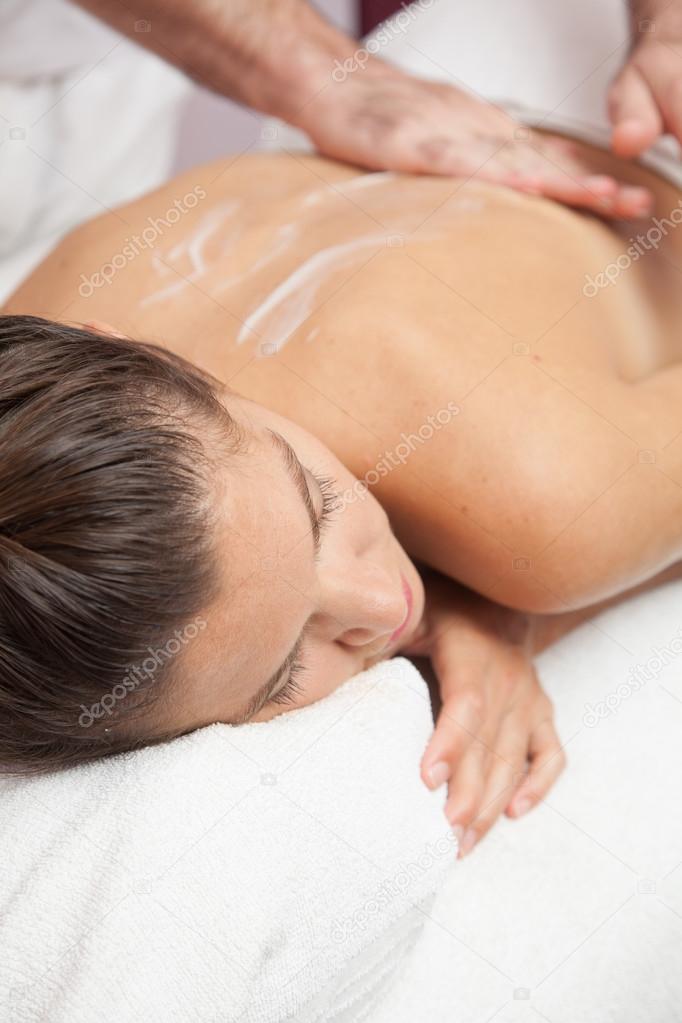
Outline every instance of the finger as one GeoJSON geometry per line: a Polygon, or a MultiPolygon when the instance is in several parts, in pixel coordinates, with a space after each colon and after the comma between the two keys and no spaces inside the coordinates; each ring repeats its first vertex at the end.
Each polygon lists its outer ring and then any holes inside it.
{"type": "Polygon", "coordinates": [[[602,215],[627,219],[644,216],[651,210],[652,194],[645,188],[623,186],[611,176],[586,174],[577,157],[573,156],[570,143],[558,138],[542,139],[532,135],[532,140],[510,142],[503,137],[480,137],[465,147],[450,138],[424,139],[415,151],[421,155],[408,164],[405,155],[398,162],[403,168],[413,172],[460,176],[512,188],[528,194],[545,196],[567,205],[587,209],[602,215]]]}
{"type": "Polygon", "coordinates": [[[581,206],[603,215],[624,218],[640,217],[651,211],[653,197],[648,189],[623,184],[611,175],[589,173],[584,156],[579,150],[568,154],[558,138],[550,136],[532,140],[532,144],[547,179],[545,194],[570,205],[581,206]]]}
{"type": "Polygon", "coordinates": [[[529,771],[510,801],[506,812],[511,817],[518,817],[526,813],[542,800],[565,768],[566,757],[551,719],[546,719],[532,732],[529,748],[529,771]]]}
{"type": "Polygon", "coordinates": [[[579,155],[569,155],[556,137],[529,140],[524,151],[517,148],[504,154],[504,159],[512,162],[514,177],[511,184],[528,176],[532,166],[534,191],[568,205],[585,208],[606,216],[627,217],[642,216],[650,210],[652,199],[650,192],[644,188],[623,185],[610,175],[587,173],[584,161],[579,155]]]}
{"type": "Polygon", "coordinates": [[[682,77],[679,73],[668,82],[662,100],[662,105],[665,127],[678,141],[682,143],[682,77]]]}
{"type": "MultiPolygon", "coordinates": [[[[650,213],[654,200],[648,189],[634,186],[623,186],[614,181],[606,188],[602,183],[602,175],[579,180],[574,199],[567,197],[561,200],[569,205],[581,207],[606,217],[633,219],[645,216],[650,213]]],[[[555,199],[560,197],[558,193],[551,196],[555,199]]]]}
{"type": "Polygon", "coordinates": [[[478,741],[472,744],[460,762],[449,784],[449,792],[444,813],[460,843],[469,826],[479,811],[485,788],[490,755],[486,746],[478,741]]]}
{"type": "Polygon", "coordinates": [[[641,217],[650,214],[653,208],[653,195],[648,189],[635,186],[621,186],[613,200],[613,216],[629,219],[641,217]]]}
{"type": "Polygon", "coordinates": [[[480,685],[465,687],[446,699],[439,714],[435,730],[422,759],[421,772],[424,783],[431,789],[438,788],[454,775],[458,762],[472,742],[478,737],[485,715],[485,702],[480,685]]]}
{"type": "MultiPolygon", "coordinates": [[[[536,171],[529,179],[533,192],[566,204],[595,210],[601,212],[611,207],[619,192],[619,186],[615,179],[607,175],[574,175],[550,165],[541,171],[536,171]]],[[[524,183],[523,172],[516,172],[513,179],[521,190],[527,190],[524,183]]]]}
{"type": "Polygon", "coordinates": [[[506,185],[520,191],[553,199],[566,205],[587,209],[602,215],[629,219],[643,216],[650,210],[652,198],[647,189],[620,185],[614,178],[608,175],[585,174],[582,170],[569,171],[556,166],[550,159],[543,159],[544,154],[536,153],[535,166],[526,168],[502,168],[497,161],[491,161],[482,168],[478,176],[486,180],[506,185]]]}
{"type": "Polygon", "coordinates": [[[460,845],[460,857],[467,855],[480,840],[484,837],[507,807],[525,767],[527,756],[527,744],[524,740],[524,733],[520,731],[509,737],[490,759],[490,768],[477,813],[470,822],[465,832],[460,845]]]}
{"type": "Polygon", "coordinates": [[[613,129],[611,143],[613,151],[618,155],[624,157],[635,157],[644,152],[661,134],[663,130],[662,118],[654,95],[638,69],[631,64],[627,64],[611,85],[608,96],[608,110],[613,129]]]}

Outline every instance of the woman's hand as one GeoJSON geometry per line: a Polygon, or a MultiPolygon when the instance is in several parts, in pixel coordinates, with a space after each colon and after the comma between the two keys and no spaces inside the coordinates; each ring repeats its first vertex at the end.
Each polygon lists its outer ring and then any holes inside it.
{"type": "Polygon", "coordinates": [[[441,688],[442,704],[434,732],[422,760],[422,778],[431,789],[448,782],[446,815],[460,841],[460,856],[466,855],[491,827],[502,812],[517,818],[538,803],[545,795],[565,766],[565,757],[553,724],[552,705],[540,686],[530,658],[530,621],[528,616],[498,606],[440,577],[427,580],[427,607],[420,637],[406,652],[430,657],[441,688]]]}

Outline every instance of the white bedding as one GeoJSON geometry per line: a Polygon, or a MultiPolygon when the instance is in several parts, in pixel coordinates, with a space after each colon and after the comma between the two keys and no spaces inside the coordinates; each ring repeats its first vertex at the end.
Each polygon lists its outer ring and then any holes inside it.
{"type": "Polygon", "coordinates": [[[540,676],[555,704],[558,727],[568,758],[568,768],[541,807],[519,821],[502,820],[474,853],[458,865],[438,899],[408,967],[373,1023],[390,1023],[399,1018],[445,1023],[675,1023],[682,1017],[682,585],[675,582],[610,611],[564,639],[539,658],[540,676]]]}
{"type": "Polygon", "coordinates": [[[44,777],[0,781],[0,831],[4,843],[0,884],[0,1020],[4,1023],[275,1023],[296,1019],[299,1023],[348,1022],[366,1019],[394,980],[430,911],[434,895],[455,860],[456,844],[442,812],[443,794],[426,790],[417,767],[432,728],[428,692],[415,667],[398,658],[376,666],[317,703],[269,722],[234,727],[215,725],[169,743],[44,777]]]}
{"type": "MultiPolygon", "coordinates": [[[[434,1023],[674,1023],[682,1017],[682,586],[676,582],[633,600],[576,631],[540,658],[541,678],[555,702],[559,730],[569,759],[567,771],[542,807],[520,822],[502,821],[476,852],[453,873],[417,947],[416,956],[374,1023],[391,1023],[397,1011],[434,1023]]],[[[460,0],[449,4],[442,1],[424,5],[406,33],[397,33],[380,54],[413,72],[470,88],[523,114],[528,123],[560,127],[596,141],[608,137],[605,92],[627,49],[625,5],[618,0],[460,0]]],[[[680,183],[679,147],[666,140],[651,157],[650,164],[680,183]]]]}

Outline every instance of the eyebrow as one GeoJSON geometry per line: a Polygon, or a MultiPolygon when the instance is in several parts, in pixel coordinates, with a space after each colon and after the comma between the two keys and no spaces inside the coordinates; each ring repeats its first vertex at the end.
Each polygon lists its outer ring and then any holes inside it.
{"type": "MultiPolygon", "coordinates": [[[[285,467],[302,500],[309,518],[315,553],[319,551],[321,534],[320,523],[311,498],[302,465],[294,450],[284,437],[275,431],[268,429],[267,433],[275,446],[282,456],[285,467]]],[[[303,626],[293,646],[281,664],[265,683],[260,687],[233,724],[244,724],[265,705],[285,678],[300,655],[310,622],[310,617],[303,626]]]]}
{"type": "Polygon", "coordinates": [[[321,530],[318,517],[312,501],[303,468],[293,448],[285,438],[274,430],[267,429],[267,432],[277,450],[281,453],[288,475],[296,487],[306,509],[309,518],[315,551],[319,551],[321,530]]]}

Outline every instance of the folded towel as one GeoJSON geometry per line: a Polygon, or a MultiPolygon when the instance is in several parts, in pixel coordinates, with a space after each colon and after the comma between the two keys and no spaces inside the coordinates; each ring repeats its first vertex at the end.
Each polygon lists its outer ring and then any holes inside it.
{"type": "Polygon", "coordinates": [[[99,1023],[147,1020],[257,1023],[365,1019],[378,1004],[420,930],[434,895],[456,857],[456,845],[442,813],[443,794],[426,791],[417,768],[432,727],[428,691],[417,670],[403,658],[375,666],[316,704],[263,723],[234,727],[214,725],[169,743],[43,777],[0,781],[0,816],[5,852],[0,899],[0,982],[1,1018],[17,1023],[99,1023]]]}

